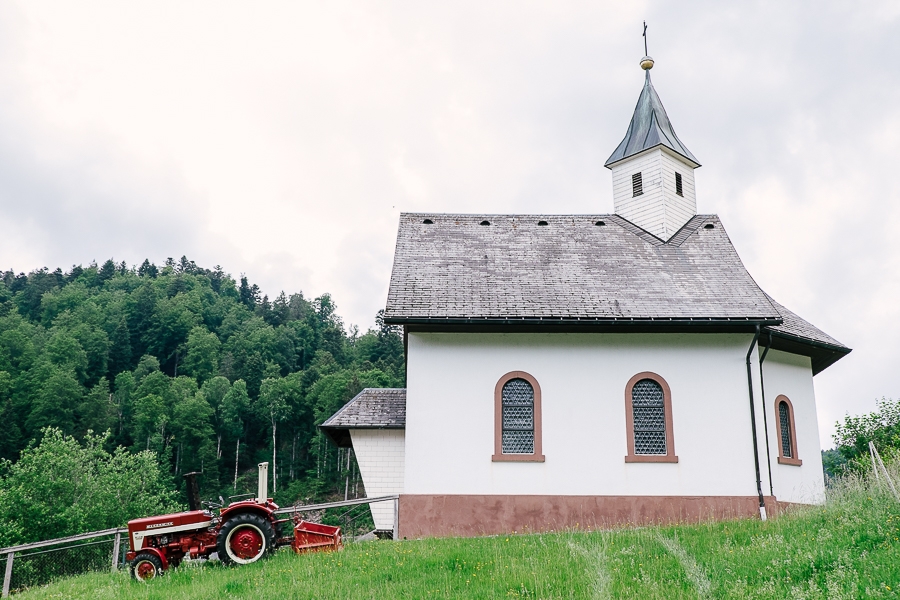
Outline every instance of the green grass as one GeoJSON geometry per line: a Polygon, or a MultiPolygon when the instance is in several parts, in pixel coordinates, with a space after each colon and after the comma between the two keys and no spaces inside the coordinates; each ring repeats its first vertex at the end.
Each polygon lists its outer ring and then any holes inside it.
{"type": "Polygon", "coordinates": [[[571,532],[464,539],[453,538],[395,542],[379,541],[350,544],[340,553],[297,556],[284,549],[269,560],[245,567],[227,568],[215,563],[178,569],[147,584],[133,583],[125,573],[83,575],[16,595],[23,600],[50,598],[83,599],[127,598],[168,600],[175,598],[206,600],[229,598],[290,599],[369,598],[741,598],[890,598],[900,596],[900,506],[889,495],[858,480],[848,480],[832,491],[825,507],[800,509],[767,522],[752,520],[594,532],[571,532]]]}

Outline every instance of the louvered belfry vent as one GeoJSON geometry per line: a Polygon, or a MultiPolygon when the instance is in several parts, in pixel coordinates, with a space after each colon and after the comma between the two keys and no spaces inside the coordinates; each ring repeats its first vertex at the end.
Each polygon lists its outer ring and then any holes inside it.
{"type": "Polygon", "coordinates": [[[676,194],[683,197],[683,193],[682,176],[681,174],[676,172],[675,175],[675,182],[676,194]]]}
{"type": "Polygon", "coordinates": [[[520,378],[514,378],[505,383],[502,390],[502,454],[534,454],[534,390],[529,382],[520,378]]]}
{"type": "Polygon", "coordinates": [[[790,416],[787,403],[783,401],[779,403],[779,411],[780,427],[782,451],[782,455],[787,458],[793,458],[792,453],[792,446],[790,420],[790,416]]]}
{"type": "Polygon", "coordinates": [[[639,196],[643,194],[642,185],[642,176],[641,171],[632,175],[633,198],[639,196]]]}
{"type": "Polygon", "coordinates": [[[632,389],[632,407],[634,431],[634,444],[635,454],[650,455],[667,455],[664,394],[659,383],[651,379],[644,379],[636,382],[632,389]]]}

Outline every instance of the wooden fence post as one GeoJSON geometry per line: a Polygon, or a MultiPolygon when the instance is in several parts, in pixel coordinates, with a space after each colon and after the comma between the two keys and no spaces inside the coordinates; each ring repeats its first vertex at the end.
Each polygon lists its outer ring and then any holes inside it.
{"type": "Polygon", "coordinates": [[[118,568],[118,564],[120,552],[121,536],[121,532],[116,532],[114,542],[112,556],[112,571],[115,572],[118,568]]]}
{"type": "Polygon", "coordinates": [[[393,525],[393,539],[398,541],[399,537],[399,495],[393,501],[394,514],[393,525]]]}
{"type": "Polygon", "coordinates": [[[3,584],[2,593],[2,597],[8,597],[10,588],[14,555],[14,552],[8,552],[6,556],[7,560],[5,570],[4,580],[3,584]]]}

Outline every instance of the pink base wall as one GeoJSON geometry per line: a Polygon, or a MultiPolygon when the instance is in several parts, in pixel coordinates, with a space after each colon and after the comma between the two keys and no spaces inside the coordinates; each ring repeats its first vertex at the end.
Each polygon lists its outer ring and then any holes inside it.
{"type": "MultiPolygon", "coordinates": [[[[683,497],[679,496],[561,496],[539,495],[422,495],[402,494],[399,503],[399,519],[400,537],[409,539],[427,537],[456,536],[468,537],[501,533],[551,531],[570,529],[599,529],[626,526],[708,521],[745,517],[759,517],[758,497],[730,496],[683,497]]],[[[775,516],[780,508],[775,497],[765,497],[768,516],[775,516]]]]}

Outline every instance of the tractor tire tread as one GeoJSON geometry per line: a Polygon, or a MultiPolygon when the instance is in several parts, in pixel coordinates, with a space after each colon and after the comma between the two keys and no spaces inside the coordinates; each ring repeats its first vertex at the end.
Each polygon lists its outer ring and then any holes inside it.
{"type": "Polygon", "coordinates": [[[271,521],[255,513],[249,512],[243,512],[228,517],[219,529],[216,541],[216,546],[219,559],[222,563],[228,565],[235,564],[227,553],[227,538],[230,531],[243,524],[250,524],[256,526],[263,533],[265,549],[257,561],[270,555],[275,551],[276,532],[271,521]]]}
{"type": "Polygon", "coordinates": [[[161,575],[163,572],[163,566],[162,562],[158,556],[150,552],[139,552],[132,561],[130,567],[131,576],[138,581],[147,581],[147,579],[142,579],[137,576],[136,570],[138,565],[145,560],[153,564],[156,569],[154,577],[161,575]]]}

